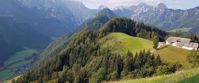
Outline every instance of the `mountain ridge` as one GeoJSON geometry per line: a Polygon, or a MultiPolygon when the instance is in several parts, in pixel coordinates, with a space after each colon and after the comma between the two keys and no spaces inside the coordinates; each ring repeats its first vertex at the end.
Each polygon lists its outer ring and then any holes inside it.
{"type": "Polygon", "coordinates": [[[137,21],[143,22],[152,25],[156,25],[156,26],[161,28],[161,29],[169,31],[170,30],[174,29],[187,28],[191,28],[191,31],[197,33],[198,33],[198,28],[197,23],[198,25],[199,21],[197,17],[199,16],[199,7],[196,7],[185,10],[175,9],[171,9],[166,7],[166,5],[162,4],[162,3],[157,6],[151,6],[143,3],[136,6],[126,7],[128,8],[118,9],[114,10],[118,16],[127,17],[133,19],[137,21]],[[127,12],[126,14],[123,12],[127,12]]]}

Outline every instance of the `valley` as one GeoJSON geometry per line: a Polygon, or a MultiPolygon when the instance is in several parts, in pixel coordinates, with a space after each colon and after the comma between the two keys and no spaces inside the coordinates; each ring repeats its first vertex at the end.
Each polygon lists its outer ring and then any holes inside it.
{"type": "Polygon", "coordinates": [[[27,48],[23,49],[25,50],[15,53],[15,55],[14,55],[4,62],[2,69],[0,71],[0,79],[7,79],[13,76],[18,75],[18,74],[24,72],[22,71],[26,70],[26,67],[32,64],[35,60],[36,56],[35,54],[37,54],[37,51],[33,49],[27,48]]]}
{"type": "Polygon", "coordinates": [[[82,4],[81,3],[72,1],[64,3],[61,5],[56,5],[62,3],[62,1],[60,2],[54,3],[53,0],[45,0],[47,1],[42,0],[38,0],[38,2],[35,2],[35,0],[1,0],[0,3],[0,12],[1,10],[0,19],[0,73],[1,71],[0,77],[0,81],[7,79],[11,77],[17,73],[19,71],[23,72],[26,68],[28,66],[36,61],[35,58],[39,56],[39,52],[43,51],[49,44],[49,43],[58,38],[63,36],[67,33],[73,32],[76,28],[78,26],[85,20],[86,20],[91,17],[95,14],[95,10],[91,10],[87,8],[82,4]],[[81,14],[81,16],[75,14],[79,11],[73,11],[73,9],[76,9],[86,11],[85,14],[81,14]],[[44,4],[48,5],[48,7],[44,6],[40,5],[44,4]],[[32,49],[27,50],[25,49],[27,48],[31,48],[32,49]],[[81,6],[80,8],[78,7],[81,6]]]}

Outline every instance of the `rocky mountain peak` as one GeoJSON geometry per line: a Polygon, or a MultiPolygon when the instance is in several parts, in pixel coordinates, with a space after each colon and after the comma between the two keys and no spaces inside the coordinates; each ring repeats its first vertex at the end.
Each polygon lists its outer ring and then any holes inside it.
{"type": "Polygon", "coordinates": [[[97,16],[106,16],[110,18],[111,18],[115,16],[116,16],[114,12],[108,8],[105,8],[101,10],[97,13],[97,16]]]}
{"type": "Polygon", "coordinates": [[[136,6],[139,7],[147,7],[150,6],[145,3],[140,3],[136,6]]]}
{"type": "Polygon", "coordinates": [[[166,9],[168,7],[163,3],[159,3],[157,7],[162,9],[166,9]]]}

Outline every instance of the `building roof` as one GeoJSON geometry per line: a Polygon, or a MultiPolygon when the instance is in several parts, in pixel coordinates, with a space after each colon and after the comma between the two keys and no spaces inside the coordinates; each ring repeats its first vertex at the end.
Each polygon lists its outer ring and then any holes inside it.
{"type": "Polygon", "coordinates": [[[196,48],[196,50],[199,46],[199,44],[198,43],[194,43],[190,41],[192,40],[187,38],[173,37],[169,37],[166,41],[171,44],[172,43],[177,43],[177,46],[181,47],[185,47],[196,48]]]}
{"type": "Polygon", "coordinates": [[[187,44],[191,42],[191,39],[186,38],[174,37],[169,37],[166,41],[170,43],[181,42],[179,43],[187,44]]]}

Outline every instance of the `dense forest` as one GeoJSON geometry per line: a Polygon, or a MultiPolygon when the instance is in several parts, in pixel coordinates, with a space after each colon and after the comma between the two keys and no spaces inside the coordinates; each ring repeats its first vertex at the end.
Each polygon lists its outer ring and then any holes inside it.
{"type": "Polygon", "coordinates": [[[161,60],[160,56],[154,54],[147,50],[145,50],[135,53],[128,52],[122,55],[120,54],[114,54],[110,52],[110,48],[102,48],[99,42],[100,39],[113,32],[121,32],[132,36],[139,37],[151,40],[157,40],[163,41],[168,34],[165,32],[155,27],[146,25],[143,23],[139,23],[130,19],[126,18],[113,18],[98,29],[94,30],[83,30],[73,35],[73,36],[68,44],[59,54],[52,57],[47,60],[41,62],[37,65],[32,68],[25,73],[18,79],[13,81],[13,83],[27,83],[31,82],[36,83],[44,83],[48,82],[61,83],[98,83],[103,81],[116,80],[127,78],[137,78],[148,77],[157,75],[174,73],[177,70],[181,68],[181,64],[169,64],[161,60]]]}

